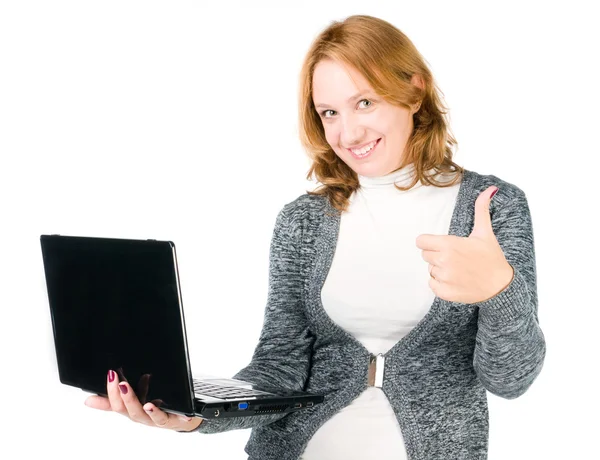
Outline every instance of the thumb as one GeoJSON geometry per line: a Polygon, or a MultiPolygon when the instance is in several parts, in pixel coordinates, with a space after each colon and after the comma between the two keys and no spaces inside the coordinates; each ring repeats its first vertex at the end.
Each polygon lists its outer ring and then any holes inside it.
{"type": "Polygon", "coordinates": [[[98,395],[92,395],[87,398],[84,403],[87,406],[96,409],[107,411],[112,411],[112,407],[108,398],[98,395]]]}
{"type": "Polygon", "coordinates": [[[490,213],[489,212],[489,206],[492,199],[499,189],[495,186],[490,186],[480,194],[475,203],[474,226],[470,236],[479,236],[484,237],[493,233],[490,213]]]}

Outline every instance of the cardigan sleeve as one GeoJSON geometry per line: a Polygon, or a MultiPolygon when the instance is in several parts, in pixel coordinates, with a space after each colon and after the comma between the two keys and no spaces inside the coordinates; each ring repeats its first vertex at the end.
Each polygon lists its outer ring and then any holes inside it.
{"type": "MultiPolygon", "coordinates": [[[[303,391],[308,377],[311,361],[314,337],[309,329],[303,306],[301,260],[299,256],[299,243],[286,212],[289,205],[285,205],[277,216],[270,246],[269,267],[269,287],[262,329],[250,363],[232,377],[270,388],[277,388],[303,391]]],[[[253,428],[269,424],[289,414],[285,413],[215,419],[205,419],[195,431],[202,433],[215,433],[239,429],[253,428]]]]}
{"type": "Polygon", "coordinates": [[[522,395],[531,385],[541,371],[545,357],[546,349],[545,339],[538,320],[538,304],[534,240],[531,216],[526,197],[523,191],[517,188],[517,195],[492,215],[492,227],[507,260],[514,270],[513,280],[505,289],[492,298],[479,303],[478,328],[473,359],[473,366],[482,385],[492,394],[508,399],[513,399],[522,395]]]}

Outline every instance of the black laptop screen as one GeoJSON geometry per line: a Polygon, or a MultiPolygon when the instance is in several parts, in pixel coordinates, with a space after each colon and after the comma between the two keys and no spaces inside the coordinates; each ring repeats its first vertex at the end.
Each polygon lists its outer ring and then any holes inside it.
{"type": "Polygon", "coordinates": [[[143,402],[161,400],[160,407],[193,414],[185,339],[183,331],[183,313],[179,308],[177,271],[172,242],[75,237],[42,235],[41,240],[44,266],[49,298],[60,378],[61,382],[106,396],[106,379],[109,368],[116,371],[129,382],[143,402]],[[148,386],[144,385],[145,374],[149,374],[148,386]]]}

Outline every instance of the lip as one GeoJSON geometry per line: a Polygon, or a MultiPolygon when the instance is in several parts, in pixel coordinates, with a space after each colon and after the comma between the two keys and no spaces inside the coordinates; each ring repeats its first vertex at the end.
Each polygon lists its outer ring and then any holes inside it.
{"type": "MultiPolygon", "coordinates": [[[[347,148],[346,150],[351,154],[354,159],[361,160],[365,159],[371,156],[371,155],[375,150],[380,142],[381,138],[378,138],[376,142],[372,149],[366,155],[362,156],[358,156],[354,154],[351,150],[347,148]]],[[[362,145],[367,145],[373,141],[371,141],[364,144],[362,145]]]]}

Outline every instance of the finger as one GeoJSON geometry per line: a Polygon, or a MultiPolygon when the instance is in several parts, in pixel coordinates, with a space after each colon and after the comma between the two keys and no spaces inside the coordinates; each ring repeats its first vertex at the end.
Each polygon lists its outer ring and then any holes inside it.
{"type": "Polygon", "coordinates": [[[125,376],[122,367],[120,367],[116,369],[119,379],[120,382],[128,382],[128,380],[125,376]]]}
{"type": "Polygon", "coordinates": [[[119,413],[123,415],[128,416],[128,414],[124,403],[121,397],[120,391],[118,386],[119,382],[119,379],[116,372],[112,370],[109,370],[107,378],[107,393],[110,404],[113,411],[119,413]]]}
{"type": "Polygon", "coordinates": [[[483,236],[491,234],[493,235],[492,225],[490,211],[490,203],[492,198],[499,189],[495,186],[490,186],[478,196],[475,202],[474,224],[473,229],[470,235],[478,235],[483,236]]]}
{"type": "Polygon", "coordinates": [[[149,402],[143,408],[157,427],[180,431],[187,431],[194,427],[196,427],[200,424],[192,418],[182,415],[171,414],[161,410],[149,402]]]}
{"type": "Polygon", "coordinates": [[[151,421],[149,417],[145,412],[135,393],[128,382],[120,382],[118,386],[121,393],[121,398],[125,406],[129,418],[134,421],[140,423],[149,424],[151,421]]]}
{"type": "Polygon", "coordinates": [[[439,257],[441,252],[437,251],[433,251],[423,250],[422,253],[422,259],[427,262],[431,263],[435,263],[439,257]]]}
{"type": "Polygon", "coordinates": [[[445,275],[446,271],[443,271],[441,267],[435,265],[429,264],[429,270],[430,278],[431,278],[438,282],[438,283],[447,282],[446,276],[445,275]]]}
{"type": "Polygon", "coordinates": [[[419,235],[415,241],[418,248],[424,250],[436,252],[444,250],[451,242],[455,236],[453,235],[444,235],[424,234],[419,235]]]}
{"type": "Polygon", "coordinates": [[[136,393],[140,402],[142,405],[146,403],[147,394],[149,388],[150,374],[144,374],[140,379],[137,386],[137,391],[136,393]]]}
{"type": "Polygon", "coordinates": [[[149,402],[153,403],[152,404],[160,408],[164,403],[164,401],[160,399],[155,399],[149,402]]]}
{"type": "Polygon", "coordinates": [[[442,292],[441,293],[442,285],[439,281],[432,277],[430,277],[429,282],[429,286],[436,296],[440,297],[441,298],[446,299],[446,298],[442,292]]]}
{"type": "Polygon", "coordinates": [[[162,428],[170,428],[171,418],[171,414],[168,413],[161,410],[157,407],[152,404],[146,404],[143,408],[145,412],[156,426],[162,428]]]}
{"type": "Polygon", "coordinates": [[[111,405],[109,399],[106,397],[98,395],[92,395],[85,400],[85,405],[92,408],[107,411],[112,411],[111,405]]]}

